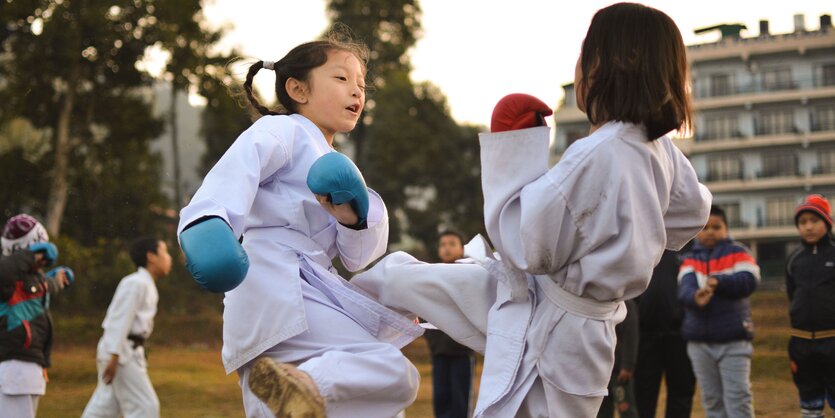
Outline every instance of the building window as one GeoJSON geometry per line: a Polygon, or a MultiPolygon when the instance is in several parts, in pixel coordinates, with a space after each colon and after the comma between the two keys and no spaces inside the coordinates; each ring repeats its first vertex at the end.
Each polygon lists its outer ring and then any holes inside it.
{"type": "Polygon", "coordinates": [[[710,96],[722,96],[729,95],[733,94],[732,77],[728,74],[714,74],[710,76],[710,96]]]}
{"type": "Polygon", "coordinates": [[[763,154],[763,166],[762,177],[774,177],[797,176],[797,158],[793,153],[781,152],[774,152],[763,154]]]}
{"type": "Polygon", "coordinates": [[[835,64],[828,64],[822,66],[822,75],[821,80],[823,86],[830,86],[835,85],[835,64]]]}
{"type": "Polygon", "coordinates": [[[829,105],[827,106],[822,106],[816,107],[813,115],[812,128],[813,131],[824,131],[835,130],[835,105],[829,105]]]}
{"type": "Polygon", "coordinates": [[[818,161],[818,165],[815,171],[814,169],[815,174],[830,174],[835,173],[835,149],[825,149],[817,151],[818,161]]]}
{"type": "Polygon", "coordinates": [[[718,139],[735,138],[741,136],[738,129],[738,118],[736,114],[724,114],[707,117],[705,117],[703,134],[700,139],[709,140],[718,139]]]}
{"type": "Polygon", "coordinates": [[[794,225],[794,210],[797,203],[793,197],[779,197],[777,198],[770,198],[766,200],[766,226],[790,226],[794,225]]]}
{"type": "Polygon", "coordinates": [[[724,211],[726,216],[729,228],[738,228],[746,226],[742,223],[740,215],[740,203],[725,203],[719,205],[724,211]]]}
{"type": "Polygon", "coordinates": [[[708,176],[707,181],[715,181],[738,180],[742,178],[742,163],[739,157],[735,155],[718,155],[716,156],[709,157],[708,164],[708,176]]]}
{"type": "Polygon", "coordinates": [[[795,88],[792,78],[790,67],[785,67],[783,68],[779,68],[764,70],[762,73],[762,83],[764,90],[768,91],[783,90],[795,88]]]}
{"type": "Polygon", "coordinates": [[[757,135],[771,135],[776,134],[791,133],[796,131],[794,124],[794,113],[792,109],[780,109],[780,110],[761,111],[757,120],[757,135]]]}

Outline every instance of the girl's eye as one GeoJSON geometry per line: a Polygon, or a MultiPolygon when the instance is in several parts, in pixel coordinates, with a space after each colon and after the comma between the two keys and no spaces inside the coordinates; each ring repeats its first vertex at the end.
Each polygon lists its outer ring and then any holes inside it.
{"type": "Polygon", "coordinates": [[[347,78],[342,76],[338,76],[334,77],[342,81],[347,81],[347,78]]]}

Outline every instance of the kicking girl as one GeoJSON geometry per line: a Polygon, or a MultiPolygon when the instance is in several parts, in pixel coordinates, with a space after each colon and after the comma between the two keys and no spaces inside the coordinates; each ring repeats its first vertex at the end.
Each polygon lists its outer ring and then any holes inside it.
{"type": "Polygon", "coordinates": [[[486,230],[502,260],[498,262],[481,245],[479,264],[433,265],[422,263],[401,252],[391,255],[352,281],[376,295],[386,305],[421,316],[461,342],[486,353],[475,417],[595,417],[606,392],[614,361],[615,325],[625,318],[624,301],[642,293],[665,249],[678,250],[701,230],[707,220],[712,195],[698,181],[693,167],[666,134],[690,125],[691,111],[685,50],[677,25],[665,13],[639,4],[619,3],[596,12],[584,41],[574,77],[578,107],[585,112],[592,126],[589,136],[572,143],[555,167],[548,169],[549,130],[541,117],[552,114],[548,106],[531,96],[517,94],[504,97],[494,108],[490,132],[480,135],[486,230]]]}
{"type": "Polygon", "coordinates": [[[422,333],[413,322],[381,306],[339,276],[330,261],[338,255],[348,270],[360,270],[385,252],[388,236],[388,219],[385,206],[379,195],[368,189],[355,165],[332,148],[335,133],[352,131],[364,108],[367,48],[330,39],[301,44],[277,62],[260,61],[250,66],[244,87],[251,105],[263,116],[240,136],[207,175],[191,202],[181,211],[180,242],[188,260],[188,268],[197,281],[209,290],[225,292],[222,359],[227,373],[238,371],[247,417],[392,417],[415,400],[419,376],[415,368],[398,350],[422,333]],[[260,104],[252,93],[252,79],[260,69],[276,71],[276,93],[283,109],[273,111],[260,104]]]}

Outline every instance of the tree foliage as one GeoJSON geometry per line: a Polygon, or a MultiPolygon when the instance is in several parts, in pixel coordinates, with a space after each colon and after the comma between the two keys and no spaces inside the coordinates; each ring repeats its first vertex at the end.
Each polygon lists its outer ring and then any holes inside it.
{"type": "Polygon", "coordinates": [[[92,242],[102,234],[130,235],[136,231],[154,230],[148,208],[168,206],[160,191],[159,157],[150,154],[148,142],[162,133],[162,121],[152,113],[150,85],[154,80],[143,65],[148,51],[167,51],[170,56],[168,70],[174,83],[180,87],[198,78],[201,58],[218,36],[200,26],[200,0],[165,1],[143,0],[18,0],[3,4],[2,58],[0,66],[0,123],[22,118],[50,137],[50,150],[37,161],[31,161],[48,179],[47,196],[21,196],[21,200],[38,200],[31,209],[39,209],[49,231],[57,235],[63,227],[69,228],[74,237],[85,243],[92,242]]]}

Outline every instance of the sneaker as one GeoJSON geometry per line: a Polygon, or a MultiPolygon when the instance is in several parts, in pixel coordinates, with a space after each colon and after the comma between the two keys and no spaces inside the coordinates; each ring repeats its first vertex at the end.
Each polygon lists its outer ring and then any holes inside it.
{"type": "Polygon", "coordinates": [[[279,363],[267,358],[258,358],[252,366],[249,377],[248,384],[253,393],[263,402],[264,402],[277,418],[326,418],[324,400],[319,393],[313,380],[308,374],[289,364],[279,363]]]}

